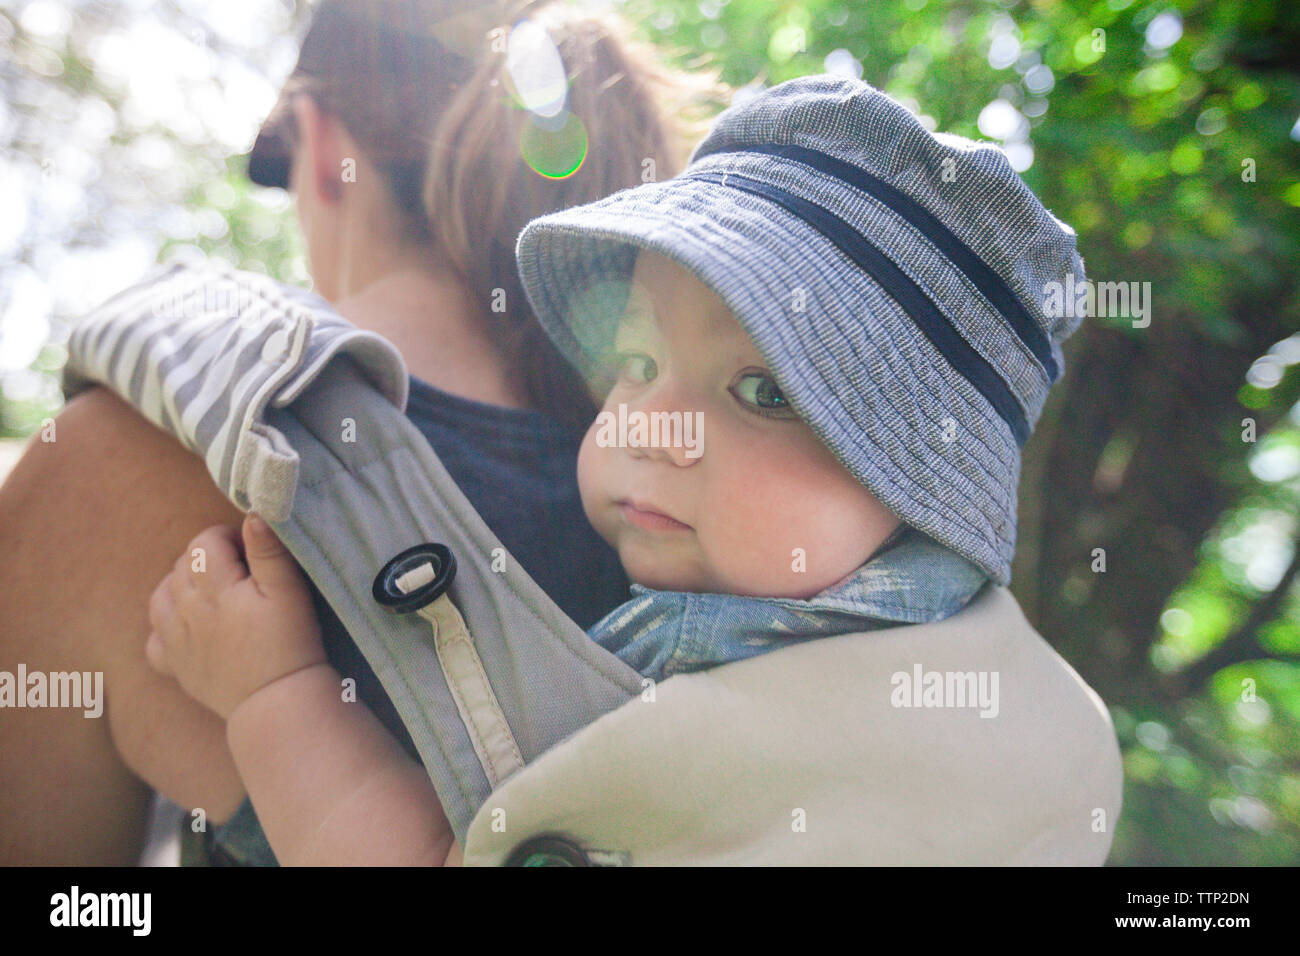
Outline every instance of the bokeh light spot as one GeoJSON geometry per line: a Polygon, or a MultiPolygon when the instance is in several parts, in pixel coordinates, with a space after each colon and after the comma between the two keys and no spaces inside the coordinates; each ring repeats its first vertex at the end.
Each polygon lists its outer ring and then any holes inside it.
{"type": "Polygon", "coordinates": [[[564,108],[567,100],[567,79],[561,55],[544,27],[529,20],[522,20],[512,29],[507,40],[506,69],[515,94],[524,108],[540,116],[556,117],[564,108]]]}

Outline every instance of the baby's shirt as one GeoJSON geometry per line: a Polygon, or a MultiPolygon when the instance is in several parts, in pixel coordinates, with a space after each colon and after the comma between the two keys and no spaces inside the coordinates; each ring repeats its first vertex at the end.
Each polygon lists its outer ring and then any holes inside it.
{"type": "Polygon", "coordinates": [[[808,599],[768,598],[660,591],[632,584],[632,599],[611,612],[588,630],[593,640],[645,676],[656,680],[762,654],[793,643],[911,623],[939,621],[964,608],[989,578],[981,568],[914,528],[904,524],[866,563],[842,581],[808,599]]]}

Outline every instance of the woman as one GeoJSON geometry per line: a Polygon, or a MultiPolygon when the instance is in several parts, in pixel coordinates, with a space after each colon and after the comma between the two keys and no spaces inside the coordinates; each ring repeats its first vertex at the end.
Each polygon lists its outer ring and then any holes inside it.
{"type": "MultiPolygon", "coordinates": [[[[548,155],[527,145],[548,140],[519,100],[519,58],[504,42],[520,6],[425,0],[327,0],[318,9],[295,71],[250,158],[250,177],[262,184],[292,186],[316,291],[357,326],[383,334],[400,349],[413,376],[409,413],[491,528],[558,604],[585,628],[626,596],[617,561],[585,525],[572,475],[581,430],[595,413],[589,397],[535,323],[514,271],[514,238],[525,221],[677,170],[696,131],[666,124],[678,94],[719,91],[711,80],[669,75],[619,36],[615,23],[554,5],[528,4],[527,15],[555,41],[568,79],[567,108],[584,126],[589,152],[576,173],[562,180],[538,174],[548,155]],[[560,546],[581,571],[545,559],[560,546]]],[[[34,442],[0,491],[0,671],[103,671],[106,702],[104,719],[86,719],[78,710],[8,710],[0,723],[0,863],[131,864],[139,856],[152,788],[186,808],[201,809],[210,828],[239,813],[237,835],[253,838],[234,862],[270,862],[227,748],[223,723],[150,668],[144,658],[148,595],[193,534],[212,524],[238,524],[241,516],[212,484],[201,462],[105,390],[96,388],[71,401],[56,422],[56,442],[34,442]]],[[[393,731],[402,735],[391,706],[337,621],[326,617],[331,658],[393,731]]]]}

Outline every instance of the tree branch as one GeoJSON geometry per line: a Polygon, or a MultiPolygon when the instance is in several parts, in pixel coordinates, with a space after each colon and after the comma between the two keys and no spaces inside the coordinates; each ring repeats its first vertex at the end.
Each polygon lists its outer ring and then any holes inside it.
{"type": "Polygon", "coordinates": [[[1300,542],[1298,542],[1292,560],[1275,589],[1256,604],[1242,626],[1223,640],[1207,654],[1187,667],[1169,676],[1166,683],[1176,696],[1182,696],[1186,693],[1199,691],[1214,674],[1228,666],[1248,660],[1272,656],[1258,641],[1258,631],[1266,624],[1277,617],[1300,571],[1300,542]]]}

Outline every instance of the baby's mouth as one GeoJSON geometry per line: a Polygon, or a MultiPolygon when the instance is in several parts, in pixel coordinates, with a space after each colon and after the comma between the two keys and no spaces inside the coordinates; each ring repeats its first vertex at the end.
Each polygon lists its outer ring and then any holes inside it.
{"type": "Polygon", "coordinates": [[[670,531],[689,531],[692,527],[642,502],[636,502],[626,499],[620,499],[615,502],[626,522],[643,530],[672,532],[670,531]]]}

